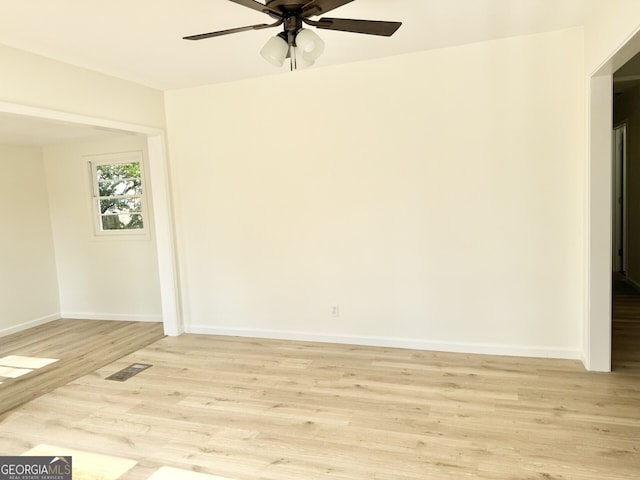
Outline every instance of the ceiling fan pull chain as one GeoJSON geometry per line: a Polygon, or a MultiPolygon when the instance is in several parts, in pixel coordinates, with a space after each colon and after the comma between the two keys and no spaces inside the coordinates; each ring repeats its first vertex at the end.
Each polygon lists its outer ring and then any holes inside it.
{"type": "Polygon", "coordinates": [[[289,47],[290,65],[290,71],[293,71],[297,69],[296,53],[295,42],[295,37],[293,31],[288,31],[288,43],[289,47]]]}
{"type": "Polygon", "coordinates": [[[297,70],[297,50],[294,46],[290,49],[292,50],[291,59],[291,71],[297,70]]]}

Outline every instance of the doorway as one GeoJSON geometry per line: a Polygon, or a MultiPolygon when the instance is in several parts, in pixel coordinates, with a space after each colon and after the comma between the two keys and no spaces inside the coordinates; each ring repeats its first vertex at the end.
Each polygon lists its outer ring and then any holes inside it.
{"type": "Polygon", "coordinates": [[[58,123],[81,128],[90,128],[146,137],[147,155],[151,188],[151,200],[154,212],[154,228],[159,278],[162,320],[165,334],[173,336],[179,335],[183,332],[178,301],[178,290],[169,185],[164,132],[160,129],[92,117],[4,102],[0,102],[0,114],[14,115],[51,124],[58,123]]]}
{"type": "Polygon", "coordinates": [[[619,275],[625,277],[628,267],[627,261],[628,257],[628,239],[627,232],[628,226],[627,213],[627,125],[625,122],[616,126],[613,133],[613,170],[612,174],[613,182],[613,199],[612,197],[613,210],[612,214],[613,218],[612,258],[613,272],[619,275]]]}
{"type": "MultiPolygon", "coordinates": [[[[607,372],[611,371],[612,359],[612,273],[616,268],[617,261],[614,257],[614,226],[616,222],[614,210],[615,199],[614,160],[614,138],[616,134],[613,123],[614,113],[614,72],[618,81],[622,72],[627,82],[640,80],[640,75],[620,71],[640,50],[640,32],[636,32],[628,41],[609,56],[589,78],[588,131],[588,167],[586,187],[588,213],[587,217],[585,294],[584,363],[588,370],[607,372]]],[[[625,279],[629,279],[632,261],[629,250],[624,244],[624,227],[625,211],[630,207],[631,198],[624,204],[624,191],[622,201],[626,208],[622,208],[621,227],[622,258],[619,263],[625,271],[625,279]]],[[[627,152],[631,132],[627,131],[624,135],[623,153],[627,152]]],[[[622,180],[624,185],[624,167],[621,166],[622,180]]],[[[630,174],[627,170],[626,180],[627,185],[630,174]]],[[[628,171],[631,158],[627,158],[628,171]]],[[[627,225],[627,237],[631,233],[627,225]]],[[[629,197],[629,187],[625,194],[629,197]]]]}

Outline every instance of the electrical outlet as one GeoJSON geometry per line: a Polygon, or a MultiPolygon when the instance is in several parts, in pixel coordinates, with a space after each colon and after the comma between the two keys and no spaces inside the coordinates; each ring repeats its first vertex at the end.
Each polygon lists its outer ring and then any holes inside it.
{"type": "Polygon", "coordinates": [[[339,308],[339,304],[334,304],[331,309],[332,317],[337,318],[340,316],[339,308]]]}

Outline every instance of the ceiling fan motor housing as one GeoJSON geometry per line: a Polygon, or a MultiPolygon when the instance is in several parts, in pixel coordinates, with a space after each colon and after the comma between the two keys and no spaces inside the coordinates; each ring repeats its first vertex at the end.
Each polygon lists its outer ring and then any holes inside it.
{"type": "Polygon", "coordinates": [[[267,0],[266,3],[267,6],[284,12],[289,11],[301,11],[303,6],[309,1],[293,0],[267,0]]]}
{"type": "Polygon", "coordinates": [[[295,36],[296,33],[303,28],[302,17],[301,18],[302,8],[307,2],[299,0],[267,0],[266,5],[270,7],[281,11],[284,18],[284,31],[295,36]]]}

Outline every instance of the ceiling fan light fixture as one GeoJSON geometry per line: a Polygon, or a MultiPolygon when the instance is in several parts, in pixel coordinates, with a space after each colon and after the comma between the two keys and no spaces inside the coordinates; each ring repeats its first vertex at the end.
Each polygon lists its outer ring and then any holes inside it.
{"type": "Polygon", "coordinates": [[[261,56],[268,62],[277,67],[282,67],[285,59],[289,51],[289,46],[286,40],[283,39],[281,35],[277,35],[270,38],[260,52],[261,56]]]}
{"type": "Polygon", "coordinates": [[[243,32],[283,26],[284,31],[274,37],[270,38],[260,52],[262,57],[276,67],[282,67],[286,58],[291,58],[291,70],[309,67],[323,54],[325,46],[324,41],[313,31],[303,27],[303,24],[320,29],[390,37],[400,28],[402,22],[321,17],[317,21],[310,18],[319,15],[323,15],[355,0],[229,0],[234,3],[258,11],[271,17],[272,23],[262,23],[182,37],[186,40],[199,40],[243,32]]]}
{"type": "Polygon", "coordinates": [[[325,45],[323,40],[314,32],[308,29],[302,29],[297,33],[295,41],[297,47],[301,52],[306,62],[314,63],[316,59],[320,57],[324,51],[325,45]]]}

